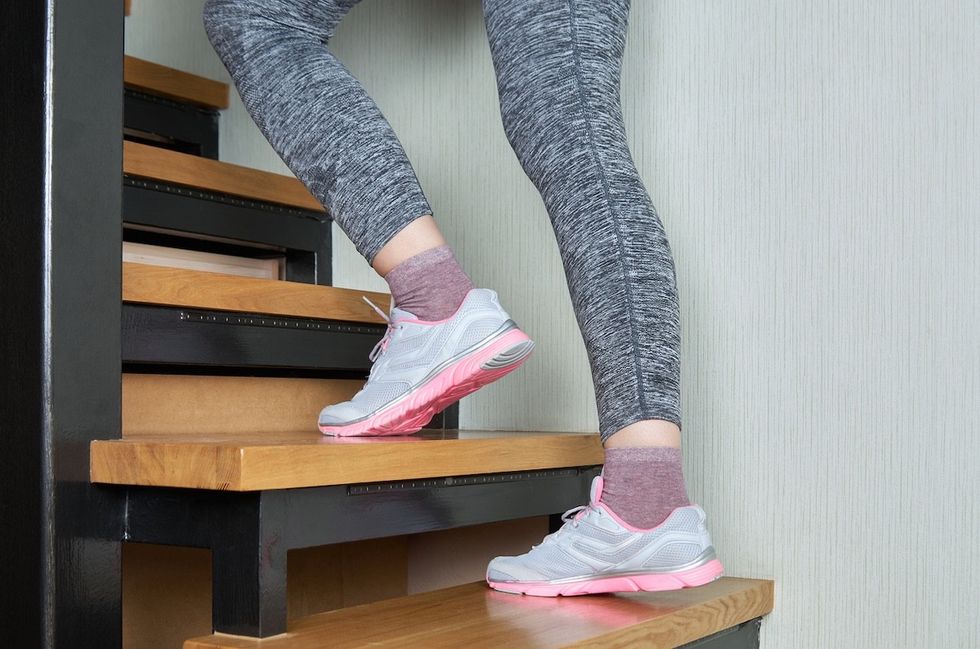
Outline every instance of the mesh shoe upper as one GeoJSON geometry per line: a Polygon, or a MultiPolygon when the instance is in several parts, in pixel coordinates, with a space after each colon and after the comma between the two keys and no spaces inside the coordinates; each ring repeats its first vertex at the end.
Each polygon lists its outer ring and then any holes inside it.
{"type": "Polygon", "coordinates": [[[444,366],[507,326],[510,318],[501,306],[495,292],[489,289],[471,289],[453,317],[437,322],[418,321],[413,314],[394,307],[389,318],[389,329],[381,343],[366,384],[350,401],[328,406],[320,412],[319,425],[344,425],[370,416],[422,384],[444,366]]]}
{"type": "Polygon", "coordinates": [[[487,579],[494,582],[538,582],[581,579],[613,574],[652,572],[669,572],[713,559],[714,553],[706,526],[706,516],[701,508],[694,505],[677,508],[663,523],[649,530],[639,530],[623,525],[608,508],[598,500],[601,489],[601,476],[593,482],[593,499],[589,506],[568,511],[563,526],[525,554],[513,557],[499,557],[489,562],[487,579]]]}

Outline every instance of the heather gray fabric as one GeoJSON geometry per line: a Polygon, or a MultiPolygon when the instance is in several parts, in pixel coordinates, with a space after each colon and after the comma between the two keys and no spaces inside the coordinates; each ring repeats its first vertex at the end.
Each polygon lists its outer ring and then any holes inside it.
{"type": "MultiPolygon", "coordinates": [[[[619,82],[629,9],[629,0],[482,0],[497,79],[504,129],[523,167],[540,192],[554,226],[573,303],[591,363],[603,439],[631,423],[646,419],[664,419],[680,424],[679,387],[679,319],[674,268],[665,232],[632,161],[619,104],[619,82]]],[[[401,145],[373,101],[325,46],[341,18],[357,0],[208,0],[203,13],[209,37],[232,76],[253,118],[282,158],[311,189],[369,262],[394,234],[417,217],[431,212],[401,145]]]]}
{"type": "Polygon", "coordinates": [[[210,40],[233,79],[248,112],[280,157],[329,211],[363,256],[371,261],[386,242],[411,221],[432,212],[401,144],[377,105],[342,64],[325,46],[342,18],[359,0],[209,0],[204,7],[204,24],[210,40]]]}

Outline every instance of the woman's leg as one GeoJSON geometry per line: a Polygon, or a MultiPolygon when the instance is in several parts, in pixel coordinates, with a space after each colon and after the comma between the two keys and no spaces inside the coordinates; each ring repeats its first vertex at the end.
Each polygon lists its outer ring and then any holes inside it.
{"type": "Polygon", "coordinates": [[[523,557],[495,559],[487,575],[494,587],[533,594],[568,594],[637,588],[652,589],[696,585],[720,572],[708,539],[702,510],[689,504],[684,486],[680,454],[680,336],[675,271],[665,232],[636,169],[628,147],[620,105],[620,75],[629,11],[629,0],[538,0],[484,0],[485,20],[496,72],[505,132],[526,173],[540,191],[554,227],[577,319],[586,345],[594,380],[602,439],[607,449],[603,480],[596,481],[592,507],[574,521],[574,531],[560,534],[523,557]],[[584,546],[598,547],[607,541],[620,548],[629,535],[642,536],[631,552],[581,554],[567,540],[594,534],[584,546]],[[692,565],[689,577],[665,578],[647,575],[627,583],[607,576],[623,570],[633,573],[677,568],[678,563],[692,565]],[[668,528],[685,540],[668,548],[656,540],[668,528]],[[577,587],[544,583],[576,579],[577,587]]]}
{"type": "MultiPolygon", "coordinates": [[[[504,129],[522,166],[541,193],[554,226],[574,306],[594,374],[602,440],[640,421],[640,427],[659,431],[663,441],[676,444],[680,422],[679,385],[680,377],[678,308],[673,261],[664,230],[631,158],[621,112],[619,81],[629,7],[626,1],[547,0],[531,3],[514,0],[484,0],[485,18],[497,75],[504,129]]],[[[645,444],[644,430],[631,439],[637,445],[645,444]]]]}
{"type": "Polygon", "coordinates": [[[288,166],[323,204],[369,263],[389,241],[409,223],[432,212],[402,146],[390,125],[359,82],[326,47],[339,22],[359,0],[209,0],[204,7],[204,23],[210,40],[231,75],[251,117],[288,166]]]}
{"type": "Polygon", "coordinates": [[[204,23],[211,42],[233,78],[247,110],[275,150],[318,199],[370,263],[388,282],[394,302],[389,330],[371,358],[375,361],[367,385],[350,401],[326,407],[318,419],[322,433],[335,435],[407,434],[418,430],[438,411],[472,391],[518,367],[534,346],[505,313],[492,290],[474,288],[436,226],[414,171],[396,135],[366,91],[326,47],[339,22],[359,0],[208,0],[204,8],[204,23]]]}

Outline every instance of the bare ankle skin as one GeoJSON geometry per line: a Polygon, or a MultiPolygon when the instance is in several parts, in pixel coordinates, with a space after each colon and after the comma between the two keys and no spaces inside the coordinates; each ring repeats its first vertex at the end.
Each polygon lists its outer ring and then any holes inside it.
{"type": "Polygon", "coordinates": [[[643,420],[629,425],[621,429],[608,438],[603,446],[607,449],[614,448],[661,447],[680,448],[681,440],[681,433],[679,427],[672,422],[664,420],[643,420]]]}
{"type": "Polygon", "coordinates": [[[446,241],[431,215],[424,215],[413,221],[396,234],[377,254],[372,261],[372,266],[376,272],[383,277],[389,273],[393,268],[408,259],[424,251],[444,245],[446,241]]]}

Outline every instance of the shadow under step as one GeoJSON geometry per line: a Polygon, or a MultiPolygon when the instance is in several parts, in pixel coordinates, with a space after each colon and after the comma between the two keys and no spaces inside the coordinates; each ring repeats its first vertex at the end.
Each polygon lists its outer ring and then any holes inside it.
{"type": "Polygon", "coordinates": [[[752,622],[772,611],[774,603],[774,586],[772,581],[734,578],[723,578],[708,585],[676,591],[562,598],[539,598],[499,593],[477,583],[328,612],[291,621],[285,634],[263,640],[220,634],[186,640],[183,649],[308,649],[324,647],[335,649],[425,647],[429,649],[465,647],[528,647],[554,649],[572,647],[681,647],[696,641],[698,647],[758,647],[758,623],[752,622]]]}

